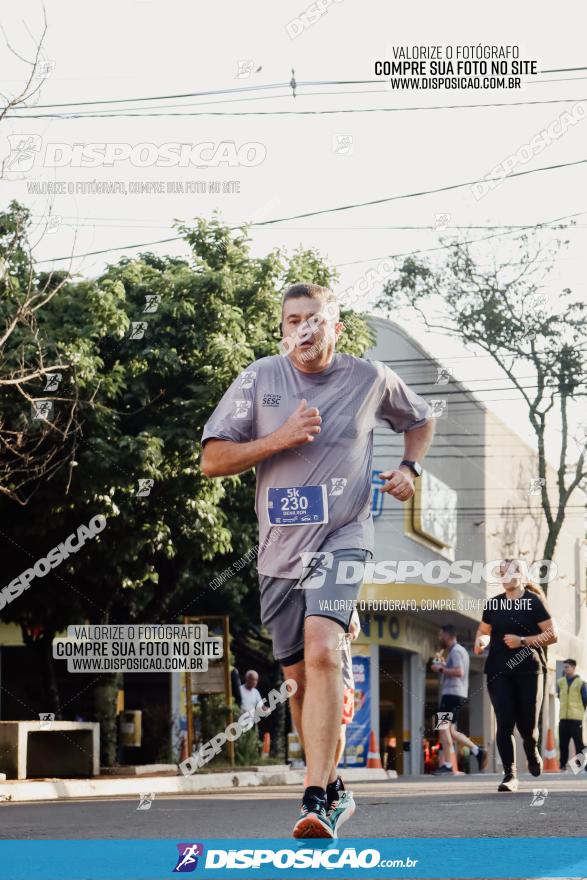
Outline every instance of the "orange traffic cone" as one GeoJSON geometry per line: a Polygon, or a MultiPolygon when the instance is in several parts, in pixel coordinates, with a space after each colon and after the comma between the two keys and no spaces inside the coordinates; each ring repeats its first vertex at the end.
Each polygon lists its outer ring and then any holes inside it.
{"type": "Polygon", "coordinates": [[[374,731],[370,731],[369,750],[367,760],[367,768],[375,768],[382,769],[381,759],[374,731]]]}
{"type": "Polygon", "coordinates": [[[263,759],[267,759],[270,754],[270,734],[271,733],[267,732],[263,734],[262,757],[263,759]]]}
{"type": "Polygon", "coordinates": [[[544,755],[543,772],[558,772],[559,769],[556,754],[557,756],[555,745],[553,732],[550,727],[547,732],[546,747],[544,751],[544,755]]]}
{"type": "Polygon", "coordinates": [[[454,743],[451,748],[451,760],[452,770],[454,775],[466,775],[458,769],[458,761],[457,757],[456,748],[454,743]]]}

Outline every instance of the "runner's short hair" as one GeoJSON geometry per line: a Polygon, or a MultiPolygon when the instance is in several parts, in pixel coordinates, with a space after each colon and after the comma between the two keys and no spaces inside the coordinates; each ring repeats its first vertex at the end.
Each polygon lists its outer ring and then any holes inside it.
{"type": "Polygon", "coordinates": [[[283,308],[286,301],[303,297],[307,297],[313,299],[320,299],[325,304],[334,303],[335,311],[334,317],[339,320],[339,311],[336,296],[332,290],[326,287],[310,283],[296,283],[285,290],[282,300],[282,321],[283,319],[283,308]]]}
{"type": "Polygon", "coordinates": [[[575,667],[577,666],[576,660],[572,659],[567,659],[562,662],[565,664],[571,665],[575,667]]]}
{"type": "Polygon", "coordinates": [[[444,624],[440,627],[441,631],[445,632],[452,638],[456,637],[457,632],[455,626],[449,623],[448,624],[444,624]]]}

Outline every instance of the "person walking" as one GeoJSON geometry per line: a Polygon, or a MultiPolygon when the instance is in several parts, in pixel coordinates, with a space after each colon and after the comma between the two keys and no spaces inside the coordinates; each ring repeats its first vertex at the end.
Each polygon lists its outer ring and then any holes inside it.
{"type": "Polygon", "coordinates": [[[557,627],[548,610],[543,592],[538,586],[529,582],[523,576],[519,560],[505,559],[500,565],[500,576],[504,592],[486,601],[481,622],[478,627],[474,649],[475,654],[482,655],[486,646],[486,637],[491,636],[485,668],[488,692],[494,709],[497,723],[496,742],[505,775],[497,790],[501,792],[517,791],[519,783],[516,770],[514,732],[516,726],[522,738],[529,772],[536,777],[542,773],[542,758],[538,750],[538,722],[543,698],[546,669],[545,646],[558,642],[557,627]]]}
{"type": "Polygon", "coordinates": [[[371,476],[374,428],[379,421],[404,437],[404,459],[381,475],[385,481],[381,491],[404,503],[414,495],[414,483],[434,432],[430,406],[384,364],[335,352],[336,344],[344,328],[333,291],[314,284],[296,284],[286,290],[282,300],[282,354],[262,358],[246,368],[227,391],[203,429],[201,469],[208,478],[233,475],[256,468],[256,512],[259,524],[258,570],[262,621],[272,635],[274,657],[282,663],[285,677],[296,681],[297,689],[290,702],[294,726],[302,734],[307,763],[307,783],[293,837],[333,837],[335,832],[327,815],[327,788],[339,739],[343,689],[338,634],[348,631],[351,614],[361,585],[364,564],[373,554],[374,531],[371,510],[371,476]]]}
{"type": "Polygon", "coordinates": [[[569,744],[572,738],[575,748],[575,754],[580,755],[584,748],[582,732],[583,719],[587,705],[587,685],[583,679],[576,674],[576,660],[568,659],[563,662],[563,676],[557,681],[557,694],[560,702],[559,729],[560,772],[566,772],[569,753],[569,744]]]}
{"type": "Polygon", "coordinates": [[[455,773],[451,759],[455,741],[468,747],[477,760],[480,772],[487,766],[488,752],[476,744],[463,733],[458,730],[460,712],[467,703],[469,687],[469,654],[458,642],[456,628],[451,624],[446,624],[441,627],[439,634],[439,641],[446,654],[445,663],[433,663],[431,669],[440,674],[440,697],[438,730],[443,756],[443,761],[433,775],[443,775],[455,773]]]}

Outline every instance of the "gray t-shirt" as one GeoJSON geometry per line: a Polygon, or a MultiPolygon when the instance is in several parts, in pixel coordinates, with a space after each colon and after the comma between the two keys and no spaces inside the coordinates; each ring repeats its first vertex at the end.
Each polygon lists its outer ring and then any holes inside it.
{"type": "MultiPolygon", "coordinates": [[[[371,513],[371,495],[373,431],[377,421],[383,421],[396,432],[404,432],[422,425],[432,416],[427,402],[411,391],[395,373],[383,364],[336,353],[328,366],[318,374],[299,371],[287,356],[277,355],[259,359],[241,373],[226,392],[204,427],[202,443],[212,438],[245,442],[268,435],[281,426],[304,398],[310,407],[317,407],[322,418],[321,431],[312,442],[272,456],[256,465],[256,512],[259,523],[258,573],[274,577],[299,578],[303,570],[301,554],[347,548],[373,550],[373,523],[371,513]],[[290,502],[269,489],[280,488],[315,487],[309,510],[321,510],[316,519],[326,516],[328,521],[280,526],[279,509],[290,502]],[[315,507],[316,498],[321,492],[321,506],[315,507]]],[[[389,469],[399,464],[390,460],[389,469]]]]}
{"type": "Polygon", "coordinates": [[[448,655],[445,668],[461,667],[463,671],[463,675],[459,677],[450,677],[442,676],[441,696],[448,695],[460,696],[465,698],[468,696],[469,680],[469,666],[470,664],[468,652],[459,643],[455,643],[448,655]]]}

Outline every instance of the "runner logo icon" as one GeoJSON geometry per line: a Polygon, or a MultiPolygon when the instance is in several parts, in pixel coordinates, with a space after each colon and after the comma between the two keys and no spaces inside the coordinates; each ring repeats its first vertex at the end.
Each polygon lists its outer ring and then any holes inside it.
{"type": "Polygon", "coordinates": [[[178,857],[177,863],[173,870],[174,873],[186,873],[195,871],[198,863],[198,858],[202,856],[204,851],[203,844],[199,843],[177,843],[178,857]]]}

